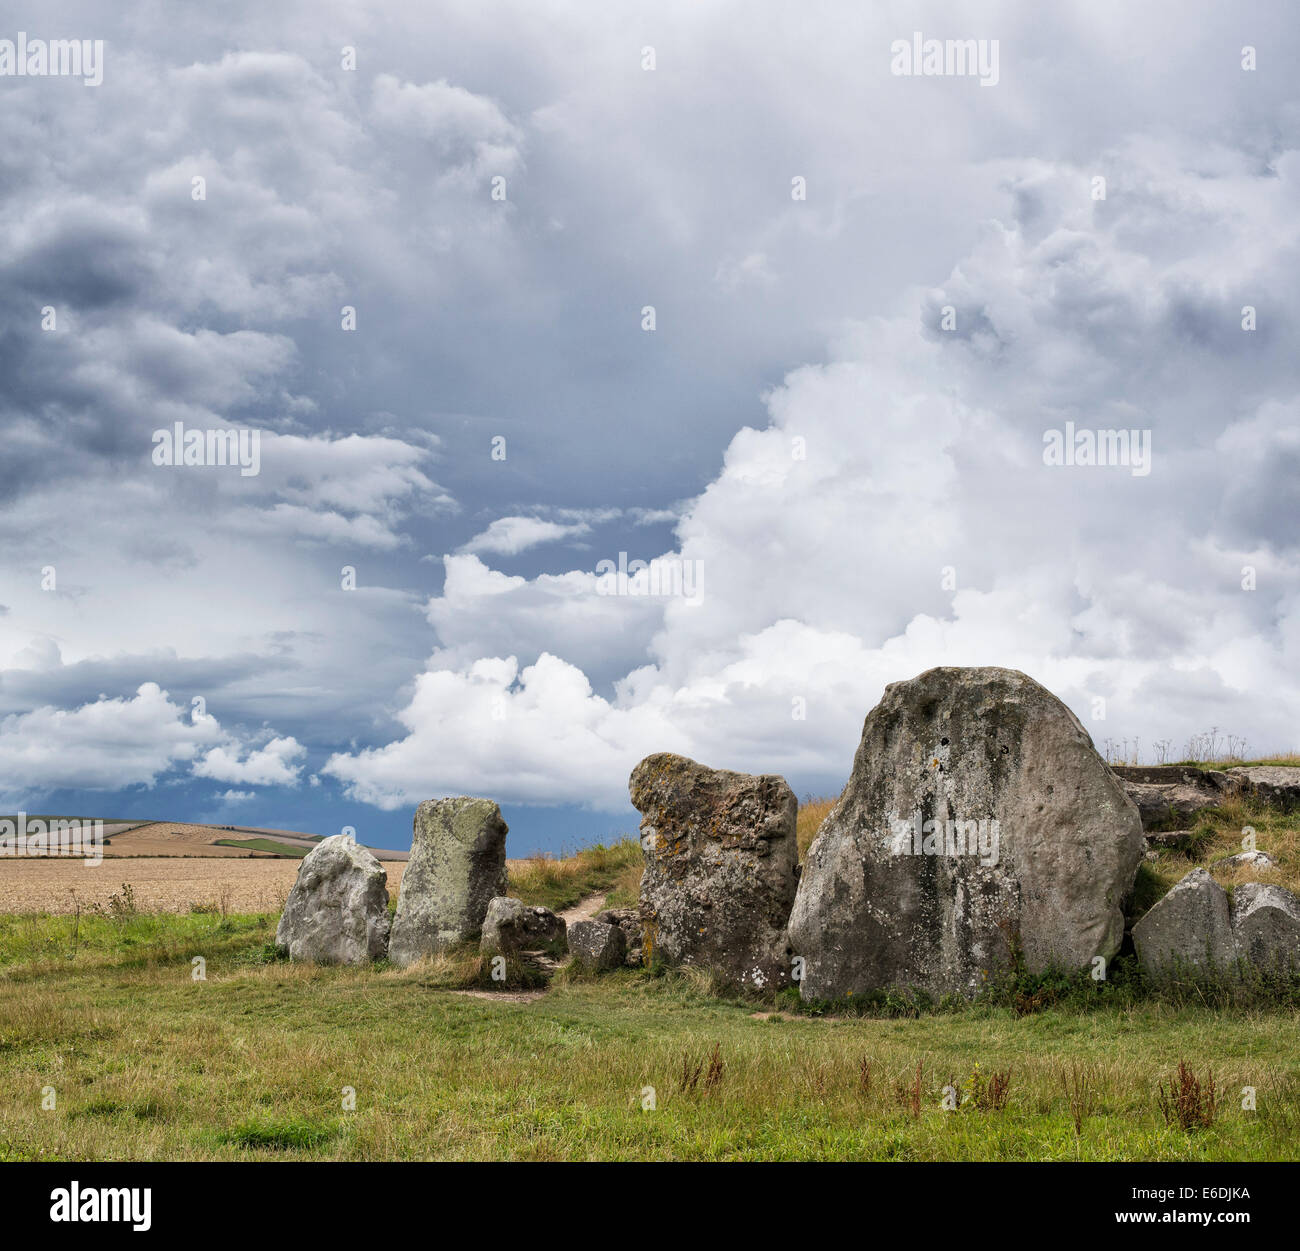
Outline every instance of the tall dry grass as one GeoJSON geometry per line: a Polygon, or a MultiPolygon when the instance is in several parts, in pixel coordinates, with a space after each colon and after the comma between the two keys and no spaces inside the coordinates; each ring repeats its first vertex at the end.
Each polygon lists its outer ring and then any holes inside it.
{"type": "Polygon", "coordinates": [[[1205,867],[1227,890],[1251,880],[1277,885],[1300,895],[1300,811],[1284,812],[1251,799],[1233,798],[1226,799],[1218,808],[1202,810],[1189,820],[1191,852],[1163,850],[1144,867],[1155,879],[1159,897],[1196,867],[1205,867]],[[1277,868],[1263,869],[1254,866],[1230,867],[1222,862],[1243,850],[1243,841],[1252,835],[1256,848],[1273,858],[1277,868]]]}
{"type": "Polygon", "coordinates": [[[799,857],[802,861],[820,826],[837,802],[837,798],[825,797],[806,797],[800,804],[797,817],[796,831],[799,857]]]}

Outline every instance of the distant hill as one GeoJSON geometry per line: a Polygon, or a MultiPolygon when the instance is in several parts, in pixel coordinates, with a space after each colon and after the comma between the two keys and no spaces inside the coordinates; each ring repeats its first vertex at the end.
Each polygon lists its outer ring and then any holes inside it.
{"type": "MultiPolygon", "coordinates": [[[[302,858],[322,840],[322,836],[292,831],[234,826],[222,826],[163,821],[115,821],[104,820],[105,857],[191,857],[240,858],[279,857],[302,858]]],[[[380,861],[407,861],[410,852],[379,848],[369,848],[380,861]]],[[[27,814],[29,820],[75,819],[91,822],[98,818],[63,814],[27,814]]]]}

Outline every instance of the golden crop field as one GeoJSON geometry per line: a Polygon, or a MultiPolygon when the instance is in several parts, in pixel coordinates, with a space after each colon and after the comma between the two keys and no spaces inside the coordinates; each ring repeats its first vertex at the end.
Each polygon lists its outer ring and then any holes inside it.
{"type": "MultiPolygon", "coordinates": [[[[298,872],[301,860],[264,857],[249,858],[245,852],[239,859],[216,856],[181,856],[105,859],[99,866],[88,866],[80,859],[0,859],[0,913],[72,913],[78,901],[84,911],[96,905],[107,908],[109,897],[129,882],[137,909],[146,912],[186,912],[215,905],[221,910],[252,913],[279,912],[298,872]]],[[[406,862],[384,862],[391,898],[396,896],[406,862]]]]}

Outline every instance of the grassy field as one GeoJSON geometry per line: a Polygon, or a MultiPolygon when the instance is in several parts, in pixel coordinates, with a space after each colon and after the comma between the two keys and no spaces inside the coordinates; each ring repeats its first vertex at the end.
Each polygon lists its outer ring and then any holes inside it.
{"type": "Polygon", "coordinates": [[[0,918],[0,1159],[464,1158],[469,1159],[1300,1159],[1300,1019],[1294,1011],[1222,1011],[1194,1003],[1117,1001],[1087,1010],[1060,1006],[1024,1015],[1010,1007],[976,1006],[909,1017],[812,1018],[792,1016],[766,1004],[714,998],[696,976],[628,970],[593,981],[563,973],[537,998],[456,993],[475,982],[477,959],[465,952],[407,970],[312,968],[279,961],[272,947],[275,917],[195,914],[81,918],[73,952],[72,917],[0,918]],[[1181,1060],[1203,1086],[1212,1079],[1218,1105],[1210,1125],[1187,1128],[1160,1110],[1181,1060]],[[943,1109],[943,1087],[952,1084],[961,1103],[956,1112],[943,1109]],[[193,981],[192,957],[206,960],[206,981],[193,981]],[[1255,1088],[1256,1111],[1240,1107],[1246,1086],[1255,1088]],[[993,1075],[1009,1080],[1002,1107],[993,1075]],[[355,1110],[343,1108],[347,1087],[355,1090],[355,1110]]]}
{"type": "Polygon", "coordinates": [[[215,845],[240,848],[252,851],[261,851],[298,859],[305,858],[309,849],[293,846],[265,838],[250,838],[242,839],[228,838],[216,840],[215,845]]]}
{"type": "MultiPolygon", "coordinates": [[[[1082,977],[1009,980],[976,1004],[929,1004],[893,994],[836,1004],[801,1005],[792,991],[764,1001],[718,996],[701,974],[630,969],[596,979],[562,968],[550,983],[534,968],[513,965],[507,987],[496,987],[474,950],[455,951],[407,970],[317,968],[288,964],[274,950],[275,911],[238,912],[224,895],[177,912],[140,911],[122,887],[117,906],[79,915],[0,915],[0,1160],[231,1159],[582,1159],[1215,1160],[1300,1159],[1300,984],[1148,987],[1130,960],[1116,961],[1105,985],[1082,977]],[[205,979],[195,980],[193,958],[203,957],[205,979]],[[1254,1090],[1254,1109],[1242,1108],[1245,1087],[1254,1090]]],[[[564,856],[510,862],[510,894],[559,910],[599,895],[611,906],[634,905],[643,858],[633,839],[564,856]]],[[[1238,851],[1243,825],[1282,863],[1273,880],[1300,886],[1300,825],[1295,818],[1237,802],[1197,817],[1190,848],[1144,863],[1139,889],[1155,897],[1192,867],[1238,851]]],[[[801,806],[797,841],[805,850],[833,799],[801,806]]],[[[240,861],[236,865],[294,871],[292,862],[240,861]]]]}

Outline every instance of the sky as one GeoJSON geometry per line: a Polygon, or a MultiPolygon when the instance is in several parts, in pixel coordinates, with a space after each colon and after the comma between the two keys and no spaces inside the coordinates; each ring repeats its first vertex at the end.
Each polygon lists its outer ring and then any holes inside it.
{"type": "Polygon", "coordinates": [[[866,717],[886,686],[940,664],[1021,668],[1070,704],[1102,751],[1172,761],[1209,730],[1257,755],[1300,748],[1300,320],[1300,29],[1288,4],[565,3],[20,3],[0,6],[0,38],[102,40],[99,84],[71,75],[0,75],[0,807],[284,828],[403,848],[419,800],[470,793],[502,804],[513,856],[565,849],[635,831],[626,778],[643,755],[671,749],[716,767],[783,774],[799,795],[839,793],[866,717]],[[903,73],[914,39],[996,41],[996,73],[903,73]],[[208,431],[244,432],[245,463],[217,464],[208,431]],[[199,437],[202,463],[164,463],[176,426],[199,437]]]}

